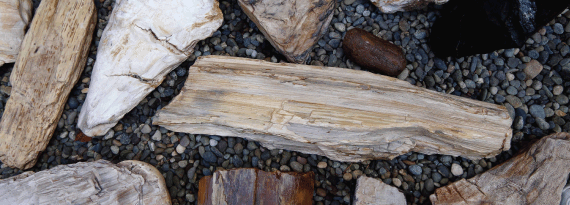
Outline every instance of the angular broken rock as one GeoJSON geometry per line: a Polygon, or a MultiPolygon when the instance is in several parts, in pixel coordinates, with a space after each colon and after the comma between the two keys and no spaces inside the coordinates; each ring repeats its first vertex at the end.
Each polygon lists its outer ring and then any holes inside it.
{"type": "Polygon", "coordinates": [[[24,38],[25,32],[32,15],[32,4],[31,0],[0,0],[0,66],[6,63],[14,63],[20,50],[20,46],[24,38]]]}
{"type": "Polygon", "coordinates": [[[223,170],[214,172],[213,176],[205,176],[199,181],[198,200],[197,205],[216,205],[220,204],[235,205],[274,204],[275,205],[309,205],[313,204],[314,181],[314,172],[301,173],[291,172],[267,172],[251,168],[242,168],[244,169],[223,170]]]}
{"type": "Polygon", "coordinates": [[[238,2],[243,10],[248,16],[258,27],[273,46],[285,56],[290,62],[303,63],[307,60],[313,46],[326,32],[333,17],[335,5],[335,0],[286,0],[282,1],[266,0],[259,0],[255,1],[247,0],[239,0],[238,2]]]}
{"type": "Polygon", "coordinates": [[[391,186],[384,183],[380,180],[364,176],[360,176],[357,181],[355,193],[355,197],[353,205],[368,205],[372,204],[379,205],[406,205],[407,203],[404,194],[400,192],[397,188],[391,186]]]}
{"type": "Polygon", "coordinates": [[[103,135],[111,128],[127,113],[162,82],[165,76],[190,56],[197,42],[212,35],[222,23],[223,17],[216,0],[175,0],[166,2],[158,0],[140,0],[136,1],[118,0],[100,40],[97,56],[92,75],[89,90],[78,119],[78,127],[88,136],[98,136],[103,135]]]}
{"type": "Polygon", "coordinates": [[[13,86],[0,123],[0,161],[9,166],[24,169],[30,168],[35,164],[37,155],[45,149],[56,127],[63,110],[69,94],[82,72],[85,65],[97,18],[94,2],[90,0],[61,0],[57,1],[42,1],[21,46],[21,50],[19,54],[9,81],[13,86]]]}
{"type": "Polygon", "coordinates": [[[559,133],[544,137],[518,155],[500,165],[494,167],[486,172],[467,180],[463,179],[447,186],[437,189],[435,193],[430,196],[430,200],[434,204],[551,204],[560,204],[562,191],[567,182],[570,171],[570,134],[566,133],[559,133]]]}
{"type": "Polygon", "coordinates": [[[443,4],[449,1],[450,0],[371,0],[371,2],[375,5],[384,13],[394,13],[400,11],[408,11],[420,9],[425,8],[428,4],[432,2],[438,4],[443,4]]]}
{"type": "Polygon", "coordinates": [[[169,194],[163,177],[156,168],[149,164],[138,161],[123,161],[116,165],[104,160],[99,160],[94,162],[81,162],[69,165],[60,165],[48,170],[41,171],[36,173],[28,172],[6,179],[0,180],[0,204],[118,204],[133,204],[160,205],[171,204],[169,194]]]}
{"type": "Polygon", "coordinates": [[[177,132],[241,137],[260,142],[269,149],[285,149],[326,156],[334,160],[345,161],[357,161],[377,159],[389,159],[411,151],[429,154],[444,154],[475,159],[494,156],[502,151],[509,149],[512,133],[510,126],[512,121],[505,107],[424,89],[394,78],[356,70],[282,63],[277,64],[259,60],[219,56],[199,57],[189,71],[189,76],[180,94],[167,106],[156,113],[153,123],[177,132]]]}

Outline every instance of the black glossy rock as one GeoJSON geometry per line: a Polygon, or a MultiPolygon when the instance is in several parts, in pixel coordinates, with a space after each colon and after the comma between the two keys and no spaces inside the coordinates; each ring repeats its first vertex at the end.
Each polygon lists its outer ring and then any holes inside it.
{"type": "Polygon", "coordinates": [[[570,5],[570,1],[562,0],[452,0],[445,5],[442,13],[442,17],[435,21],[430,34],[430,45],[435,55],[441,58],[452,56],[458,57],[482,53],[486,53],[505,48],[521,47],[525,43],[526,39],[540,29],[570,5]]]}

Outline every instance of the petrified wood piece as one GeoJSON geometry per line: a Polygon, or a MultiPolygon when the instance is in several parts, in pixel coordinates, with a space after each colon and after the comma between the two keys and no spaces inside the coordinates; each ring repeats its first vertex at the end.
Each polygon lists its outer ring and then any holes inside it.
{"type": "Polygon", "coordinates": [[[109,23],[103,32],[98,49],[97,58],[93,70],[89,90],[78,119],[78,127],[88,136],[98,136],[103,135],[162,82],[165,76],[190,56],[196,43],[212,35],[222,23],[223,17],[216,0],[175,0],[171,1],[151,0],[140,0],[134,1],[118,0],[109,19],[109,23]]]}
{"type": "Polygon", "coordinates": [[[396,188],[386,184],[380,180],[364,176],[360,176],[357,181],[355,193],[355,197],[353,205],[368,205],[372,204],[379,205],[406,205],[406,199],[403,193],[402,193],[396,188]]]}
{"type": "Polygon", "coordinates": [[[131,204],[160,205],[171,204],[169,194],[163,177],[156,168],[146,163],[138,161],[124,161],[115,165],[105,160],[86,163],[82,162],[69,165],[62,165],[46,170],[35,173],[29,172],[10,178],[0,180],[0,204],[118,204],[131,204]]]}
{"type": "Polygon", "coordinates": [[[408,11],[420,9],[425,8],[428,4],[432,2],[438,4],[443,4],[449,1],[450,0],[371,0],[371,2],[375,5],[384,13],[394,13],[400,11],[408,11]]]}
{"type": "Polygon", "coordinates": [[[198,205],[216,205],[220,204],[235,205],[272,204],[277,205],[309,205],[313,204],[314,181],[314,174],[311,172],[302,173],[290,172],[267,172],[252,168],[223,170],[216,171],[212,176],[205,176],[199,182],[198,205]]]}
{"type": "Polygon", "coordinates": [[[389,159],[411,151],[432,154],[460,155],[472,159],[494,156],[504,150],[509,150],[512,133],[510,126],[512,121],[505,107],[433,91],[414,86],[405,81],[358,70],[270,62],[240,58],[217,56],[199,57],[189,71],[189,76],[182,91],[169,105],[157,112],[153,123],[178,132],[242,137],[259,142],[271,149],[285,149],[326,156],[334,160],[347,161],[358,161],[376,159],[389,159]]]}
{"type": "Polygon", "coordinates": [[[97,17],[93,0],[60,0],[58,1],[42,1],[21,46],[21,50],[19,54],[10,78],[10,83],[13,85],[10,98],[7,103],[0,124],[0,161],[9,166],[24,169],[30,168],[35,164],[37,155],[45,149],[56,127],[65,105],[70,91],[77,81],[84,68],[97,17]]]}
{"type": "Polygon", "coordinates": [[[430,199],[433,204],[560,204],[562,191],[567,182],[570,171],[570,134],[566,133],[559,133],[544,137],[518,155],[506,162],[468,180],[463,179],[447,186],[437,189],[435,193],[430,196],[430,199]]]}
{"type": "Polygon", "coordinates": [[[31,0],[0,0],[0,66],[6,63],[11,63],[15,61],[25,34],[26,29],[31,18],[32,12],[32,4],[31,0]]]}
{"type": "Polygon", "coordinates": [[[283,1],[263,0],[252,1],[250,0],[239,0],[238,2],[243,10],[248,16],[255,23],[272,45],[286,57],[290,62],[303,63],[306,61],[314,45],[326,32],[334,14],[335,0],[287,0],[283,1]]]}
{"type": "Polygon", "coordinates": [[[399,75],[406,67],[406,60],[403,52],[401,48],[362,29],[358,28],[354,28],[347,32],[343,40],[343,50],[350,59],[362,67],[372,72],[386,75],[394,77],[399,75]]]}

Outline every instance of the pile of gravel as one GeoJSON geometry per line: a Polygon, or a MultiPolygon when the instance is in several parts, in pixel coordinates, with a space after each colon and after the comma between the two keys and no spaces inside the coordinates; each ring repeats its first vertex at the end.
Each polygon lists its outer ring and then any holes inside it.
{"type": "MultiPolygon", "coordinates": [[[[176,133],[151,124],[154,113],[168,104],[179,92],[187,76],[187,70],[198,56],[211,55],[227,55],[268,60],[272,62],[286,62],[285,58],[276,51],[243,12],[236,1],[220,1],[220,7],[224,15],[224,24],[213,36],[198,43],[192,56],[168,75],[162,84],[121,120],[119,124],[104,136],[97,137],[87,143],[75,141],[77,116],[85,99],[99,39],[112,11],[114,0],[96,0],[98,11],[98,24],[87,64],[78,84],[74,87],[53,137],[32,171],[44,170],[62,164],[105,159],[115,162],[133,159],[144,161],[156,166],[164,176],[174,204],[193,204],[197,201],[198,180],[218,169],[229,169],[239,167],[255,167],[268,171],[276,170],[301,172],[312,171],[316,174],[314,200],[316,204],[351,204],[356,178],[361,175],[382,179],[385,183],[397,187],[405,193],[409,204],[429,204],[428,196],[437,188],[463,178],[468,178],[489,169],[512,156],[521,147],[527,145],[533,140],[554,132],[568,131],[570,127],[570,117],[566,115],[569,101],[568,94],[570,83],[566,76],[570,76],[570,23],[570,12],[562,14],[530,38],[522,48],[504,49],[489,53],[455,59],[436,59],[426,44],[430,27],[439,15],[438,8],[433,6],[424,10],[391,14],[383,14],[367,0],[339,0],[327,34],[314,47],[307,64],[360,69],[343,55],[342,39],[346,31],[354,27],[361,28],[403,47],[408,63],[407,68],[398,78],[420,87],[506,106],[513,118],[513,149],[492,158],[473,161],[460,157],[411,153],[389,160],[366,161],[361,163],[343,163],[323,157],[284,150],[268,150],[257,143],[239,138],[176,133]],[[544,68],[524,69],[531,60],[537,60],[544,68]],[[533,72],[538,73],[534,78],[528,79],[533,72]]],[[[0,115],[3,111],[9,96],[11,64],[0,68],[0,115]]],[[[0,163],[0,179],[20,174],[22,170],[10,168],[0,163]]],[[[34,7],[38,6],[40,1],[34,0],[34,7]]]]}

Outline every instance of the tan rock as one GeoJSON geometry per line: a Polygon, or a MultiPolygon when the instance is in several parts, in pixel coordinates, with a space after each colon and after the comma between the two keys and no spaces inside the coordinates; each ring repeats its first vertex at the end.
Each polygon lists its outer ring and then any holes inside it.
{"type": "Polygon", "coordinates": [[[241,137],[256,141],[271,149],[285,149],[311,154],[323,155],[335,160],[352,162],[377,159],[390,159],[411,151],[429,154],[444,154],[476,159],[493,156],[509,148],[512,135],[511,125],[512,121],[505,107],[424,89],[397,79],[357,70],[283,63],[271,63],[266,61],[220,56],[199,57],[189,71],[189,76],[181,92],[170,104],[158,111],[152,123],[177,132],[241,137]]]}
{"type": "Polygon", "coordinates": [[[334,14],[335,0],[286,0],[282,1],[264,0],[258,0],[254,1],[246,0],[239,0],[238,2],[243,10],[253,22],[255,22],[259,29],[274,47],[284,55],[290,62],[303,63],[306,61],[314,45],[326,32],[334,14]]]}
{"type": "Polygon", "coordinates": [[[570,169],[570,134],[566,133],[559,133],[544,137],[534,144],[506,162],[470,179],[463,179],[444,187],[437,189],[435,193],[430,196],[431,202],[436,205],[441,204],[451,205],[452,204],[510,204],[560,204],[562,191],[568,180],[570,169]]]}
{"type": "Polygon", "coordinates": [[[104,160],[86,163],[82,162],[69,165],[61,165],[48,170],[41,171],[36,173],[28,172],[6,179],[0,180],[0,204],[104,204],[115,205],[130,204],[163,205],[171,204],[169,194],[163,177],[156,168],[149,164],[138,161],[127,161],[121,162],[116,165],[104,160]]]}
{"type": "Polygon", "coordinates": [[[21,46],[21,51],[14,66],[10,79],[12,85],[11,94],[0,122],[0,161],[9,166],[24,169],[30,168],[35,164],[37,155],[43,151],[50,140],[62,113],[70,91],[78,80],[84,68],[97,19],[95,6],[92,0],[61,0],[57,1],[42,1],[21,46]]]}
{"type": "Polygon", "coordinates": [[[394,13],[400,11],[408,11],[420,9],[424,8],[430,3],[443,4],[449,1],[447,0],[371,0],[371,2],[375,5],[384,13],[394,13]]]}
{"type": "Polygon", "coordinates": [[[11,63],[15,62],[20,49],[21,44],[24,38],[25,33],[32,16],[32,4],[31,0],[0,0],[0,66],[6,63],[11,63]]]}
{"type": "Polygon", "coordinates": [[[364,176],[358,177],[355,193],[355,197],[353,205],[372,205],[370,204],[379,205],[407,205],[406,199],[403,193],[396,188],[386,184],[381,181],[377,179],[364,176]]]}
{"type": "Polygon", "coordinates": [[[223,16],[216,0],[175,0],[166,2],[158,0],[139,0],[135,1],[123,0],[117,0],[107,26],[102,34],[87,96],[78,119],[78,126],[87,136],[98,136],[103,135],[116,124],[123,116],[140,103],[140,101],[161,84],[166,75],[174,69],[191,55],[194,47],[197,42],[210,36],[222,25],[223,16]]]}
{"type": "Polygon", "coordinates": [[[534,59],[527,63],[526,64],[526,68],[525,66],[524,73],[526,74],[526,78],[525,80],[533,79],[542,71],[543,67],[543,65],[538,62],[538,61],[534,59]]]}

